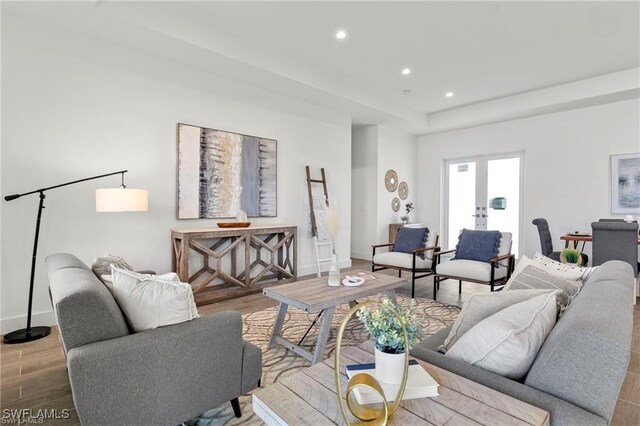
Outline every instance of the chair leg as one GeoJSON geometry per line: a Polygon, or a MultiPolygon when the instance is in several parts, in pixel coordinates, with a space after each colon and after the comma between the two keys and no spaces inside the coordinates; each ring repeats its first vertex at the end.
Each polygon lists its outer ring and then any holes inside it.
{"type": "Polygon", "coordinates": [[[439,277],[435,277],[434,279],[433,286],[433,300],[435,301],[437,297],[437,291],[439,287],[439,277]]]}
{"type": "Polygon", "coordinates": [[[415,282],[416,278],[415,275],[415,271],[413,271],[412,274],[412,289],[411,298],[414,299],[415,297],[415,282]]]}
{"type": "Polygon", "coordinates": [[[233,409],[234,414],[236,418],[240,418],[242,416],[241,409],[239,403],[239,398],[237,397],[230,401],[233,409]]]}
{"type": "Polygon", "coordinates": [[[491,292],[495,291],[494,290],[494,286],[495,286],[493,282],[491,284],[491,292]]]}
{"type": "Polygon", "coordinates": [[[462,282],[463,281],[459,280],[459,294],[463,293],[462,292],[462,282]]]}
{"type": "Polygon", "coordinates": [[[402,270],[399,269],[398,272],[398,277],[401,278],[402,276],[402,270]]]}

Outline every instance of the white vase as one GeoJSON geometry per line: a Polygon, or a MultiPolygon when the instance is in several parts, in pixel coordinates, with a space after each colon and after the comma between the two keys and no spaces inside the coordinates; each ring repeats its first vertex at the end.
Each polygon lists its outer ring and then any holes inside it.
{"type": "Polygon", "coordinates": [[[329,268],[328,275],[328,286],[340,286],[340,270],[338,264],[337,257],[334,253],[332,256],[332,261],[329,268]]]}
{"type": "Polygon", "coordinates": [[[375,351],[375,375],[378,380],[390,384],[400,384],[404,373],[405,361],[405,353],[391,354],[383,352],[376,348],[375,351]]]}

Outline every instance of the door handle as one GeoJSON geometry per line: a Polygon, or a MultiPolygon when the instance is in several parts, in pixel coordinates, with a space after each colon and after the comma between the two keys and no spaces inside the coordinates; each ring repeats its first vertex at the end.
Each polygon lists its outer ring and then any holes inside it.
{"type": "Polygon", "coordinates": [[[480,217],[480,214],[474,214],[470,216],[478,218],[480,217]]]}
{"type": "Polygon", "coordinates": [[[481,217],[483,218],[490,217],[488,215],[484,214],[482,214],[481,217]]]}

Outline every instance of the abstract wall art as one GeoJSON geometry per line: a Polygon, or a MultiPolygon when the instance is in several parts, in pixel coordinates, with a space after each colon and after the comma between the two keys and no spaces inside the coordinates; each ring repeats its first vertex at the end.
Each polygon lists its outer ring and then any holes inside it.
{"type": "Polygon", "coordinates": [[[177,124],[178,161],[178,219],[215,218],[234,218],[241,209],[250,217],[277,217],[277,144],[276,140],[183,124],[177,124]]]}
{"type": "Polygon", "coordinates": [[[640,213],[640,153],[611,155],[611,210],[612,214],[636,214],[640,213]]]}

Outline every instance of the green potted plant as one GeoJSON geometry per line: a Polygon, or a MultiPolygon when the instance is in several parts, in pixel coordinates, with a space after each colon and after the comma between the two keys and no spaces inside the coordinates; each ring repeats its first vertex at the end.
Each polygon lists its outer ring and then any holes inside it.
{"type": "Polygon", "coordinates": [[[579,251],[574,248],[565,248],[561,253],[560,257],[560,261],[563,263],[580,265],[582,262],[582,258],[579,251]]]}
{"type": "Polygon", "coordinates": [[[414,311],[415,302],[413,300],[408,308],[402,308],[388,300],[384,300],[382,308],[375,310],[365,307],[359,310],[356,314],[375,341],[375,375],[380,381],[392,384],[397,384],[401,383],[404,370],[405,352],[413,345],[419,342],[422,337],[422,330],[420,322],[414,311]],[[409,339],[408,346],[399,320],[386,306],[396,311],[405,325],[409,339]]]}

